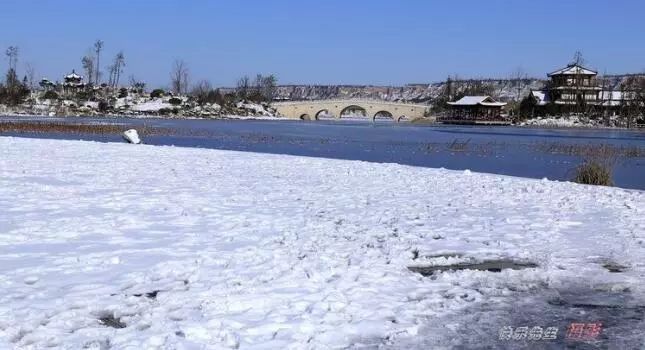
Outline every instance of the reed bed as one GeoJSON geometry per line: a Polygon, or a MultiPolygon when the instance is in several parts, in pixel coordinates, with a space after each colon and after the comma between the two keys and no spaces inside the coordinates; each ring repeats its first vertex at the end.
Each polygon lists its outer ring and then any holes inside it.
{"type": "MultiPolygon", "coordinates": [[[[58,122],[41,122],[37,121],[15,122],[0,122],[0,133],[33,134],[46,134],[50,133],[61,134],[87,134],[110,135],[118,135],[133,127],[119,124],[77,124],[58,122]]],[[[137,126],[136,128],[139,133],[145,135],[152,135],[168,133],[169,129],[157,128],[152,128],[145,126],[137,126]]]]}
{"type": "Polygon", "coordinates": [[[617,146],[609,144],[581,144],[559,143],[542,143],[536,145],[537,150],[545,153],[575,156],[586,158],[621,158],[619,157],[632,158],[645,157],[645,148],[637,146],[617,146]]]}

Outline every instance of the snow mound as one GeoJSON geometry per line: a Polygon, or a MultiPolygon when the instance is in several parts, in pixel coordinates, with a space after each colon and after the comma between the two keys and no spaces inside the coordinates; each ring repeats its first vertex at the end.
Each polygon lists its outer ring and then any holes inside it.
{"type": "Polygon", "coordinates": [[[134,129],[129,129],[123,133],[123,138],[128,142],[134,144],[140,144],[141,142],[140,138],[137,131],[134,129]]]}

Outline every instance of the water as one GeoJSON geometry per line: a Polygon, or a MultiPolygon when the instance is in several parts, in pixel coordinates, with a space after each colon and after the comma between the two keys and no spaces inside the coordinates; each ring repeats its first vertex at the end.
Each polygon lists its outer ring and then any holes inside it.
{"type": "MultiPolygon", "coordinates": [[[[181,146],[285,154],[381,162],[387,162],[426,167],[441,167],[458,170],[469,169],[473,171],[534,178],[548,178],[554,180],[572,180],[574,168],[584,160],[581,156],[554,152],[554,146],[578,145],[582,146],[606,144],[618,147],[642,149],[640,155],[620,158],[613,171],[615,186],[645,190],[645,132],[621,130],[543,129],[507,127],[458,126],[418,126],[407,123],[348,121],[321,121],[315,122],[248,120],[133,119],[127,118],[66,118],[23,117],[0,119],[7,121],[22,120],[93,124],[99,123],[122,124],[124,128],[145,126],[171,129],[175,131],[171,135],[157,136],[142,136],[146,144],[181,146]]],[[[122,142],[120,135],[20,134],[24,136],[122,142]]]]}

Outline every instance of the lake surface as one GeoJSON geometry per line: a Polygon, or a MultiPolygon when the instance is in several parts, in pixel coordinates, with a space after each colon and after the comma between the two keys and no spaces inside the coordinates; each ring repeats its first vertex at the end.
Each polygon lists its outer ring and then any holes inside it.
{"type": "MultiPolygon", "coordinates": [[[[57,123],[100,124],[105,123],[123,125],[124,129],[148,127],[173,129],[172,134],[143,136],[144,143],[149,144],[260,152],[404,164],[409,165],[460,170],[469,169],[473,171],[534,178],[546,178],[554,180],[571,180],[575,169],[584,159],[579,150],[604,145],[625,151],[630,155],[618,157],[614,170],[615,186],[645,190],[645,132],[624,130],[548,129],[505,127],[461,126],[421,126],[405,123],[350,121],[318,121],[314,122],[259,120],[216,120],[93,118],[3,117],[0,121],[33,121],[57,123]]],[[[123,142],[120,135],[33,133],[4,133],[0,135],[123,142]]]]}

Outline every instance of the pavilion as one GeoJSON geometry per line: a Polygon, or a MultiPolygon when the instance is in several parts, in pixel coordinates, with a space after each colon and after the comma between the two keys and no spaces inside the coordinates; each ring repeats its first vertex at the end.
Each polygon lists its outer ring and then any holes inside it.
{"type": "Polygon", "coordinates": [[[506,121],[506,118],[502,115],[503,111],[503,107],[508,104],[504,102],[498,102],[494,100],[489,96],[465,96],[454,102],[447,102],[450,107],[449,117],[443,119],[447,121],[460,122],[495,122],[506,121]]]}

